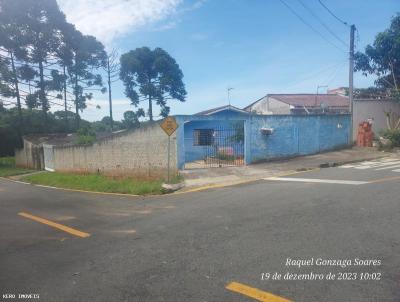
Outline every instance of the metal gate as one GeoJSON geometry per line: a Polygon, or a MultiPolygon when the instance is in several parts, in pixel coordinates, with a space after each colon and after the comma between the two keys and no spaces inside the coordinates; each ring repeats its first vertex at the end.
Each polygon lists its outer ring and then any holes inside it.
{"type": "Polygon", "coordinates": [[[53,146],[51,145],[47,145],[43,144],[44,162],[45,170],[50,171],[54,171],[54,159],[53,146]]]}
{"type": "Polygon", "coordinates": [[[205,167],[244,166],[244,128],[242,123],[238,125],[213,127],[212,129],[194,129],[193,134],[193,144],[202,148],[202,158],[196,162],[199,165],[205,167]]]}

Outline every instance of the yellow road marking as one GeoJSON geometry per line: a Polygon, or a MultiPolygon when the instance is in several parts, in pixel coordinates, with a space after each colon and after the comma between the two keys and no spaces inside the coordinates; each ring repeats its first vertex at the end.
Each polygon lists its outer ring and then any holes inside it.
{"type": "Polygon", "coordinates": [[[264,291],[262,291],[256,288],[250,287],[246,285],[240,283],[234,282],[230,282],[226,287],[226,289],[233,291],[252,298],[259,301],[266,302],[293,302],[293,301],[280,297],[264,291]]]}
{"type": "Polygon", "coordinates": [[[84,238],[88,237],[91,235],[88,233],[82,232],[78,230],[59,224],[42,218],[23,212],[18,213],[18,215],[19,215],[29,219],[45,224],[76,236],[84,238]]]}
{"type": "Polygon", "coordinates": [[[369,183],[378,183],[387,181],[396,180],[400,179],[400,176],[395,176],[397,177],[390,177],[378,179],[367,182],[369,183]]]}

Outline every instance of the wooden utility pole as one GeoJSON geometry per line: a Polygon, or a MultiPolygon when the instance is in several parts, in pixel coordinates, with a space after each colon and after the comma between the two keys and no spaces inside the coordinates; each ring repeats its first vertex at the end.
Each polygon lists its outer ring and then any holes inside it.
{"type": "Polygon", "coordinates": [[[350,139],[349,143],[352,147],[353,143],[353,125],[354,121],[353,118],[354,114],[353,109],[353,89],[354,89],[353,85],[354,63],[354,37],[356,28],[354,24],[350,26],[350,41],[349,62],[349,89],[350,115],[351,113],[350,122],[350,133],[349,137],[350,139]]]}

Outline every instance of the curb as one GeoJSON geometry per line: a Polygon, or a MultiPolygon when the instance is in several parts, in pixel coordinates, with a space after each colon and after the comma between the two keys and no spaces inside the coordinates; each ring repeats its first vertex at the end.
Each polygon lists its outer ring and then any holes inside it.
{"type": "MultiPolygon", "coordinates": [[[[215,184],[211,184],[198,187],[194,187],[185,191],[179,191],[172,193],[172,195],[177,194],[175,195],[180,194],[189,193],[207,190],[210,189],[228,187],[244,184],[256,182],[264,179],[262,178],[251,178],[253,179],[248,179],[240,181],[236,181],[228,183],[215,184]]],[[[320,168],[311,168],[303,171],[291,170],[285,171],[275,175],[270,176],[272,177],[279,177],[297,174],[310,171],[313,170],[317,170],[320,168]]]]}
{"type": "MultiPolygon", "coordinates": [[[[235,181],[228,183],[214,184],[210,184],[192,188],[187,190],[182,189],[171,193],[166,193],[158,195],[153,194],[145,195],[140,195],[120,193],[90,191],[75,189],[64,188],[42,185],[34,184],[13,179],[5,177],[0,177],[0,179],[11,181],[17,183],[52,189],[74,192],[86,193],[102,195],[120,196],[131,197],[156,197],[176,195],[197,192],[217,188],[229,187],[244,184],[255,182],[262,180],[264,178],[257,178],[235,181]]],[[[322,168],[326,168],[335,167],[347,164],[389,157],[390,155],[385,154],[385,155],[369,158],[349,160],[345,161],[333,162],[328,162],[320,164],[316,167],[307,167],[299,168],[295,170],[288,170],[272,176],[270,177],[279,177],[297,174],[307,172],[318,170],[322,168]]]]}
{"type": "MultiPolygon", "coordinates": [[[[377,159],[387,157],[389,156],[386,153],[385,155],[368,158],[349,160],[334,162],[330,162],[319,164],[318,166],[297,168],[296,170],[289,170],[276,175],[272,175],[271,177],[279,177],[291,175],[318,170],[322,168],[326,168],[335,167],[347,164],[360,162],[377,159]]],[[[255,179],[250,179],[228,183],[215,184],[211,184],[198,187],[194,187],[185,191],[178,191],[171,194],[181,194],[201,191],[209,189],[227,187],[243,184],[254,182],[264,179],[262,178],[253,178],[255,179]]]]}
{"type": "Polygon", "coordinates": [[[161,196],[164,194],[156,195],[138,195],[132,194],[118,193],[106,192],[90,191],[75,189],[63,188],[51,186],[35,184],[27,182],[20,181],[5,177],[0,177],[0,179],[1,179],[16,183],[28,185],[45,188],[48,188],[58,190],[69,191],[74,192],[87,193],[105,195],[123,196],[132,197],[137,197],[156,196],[161,196]]]}

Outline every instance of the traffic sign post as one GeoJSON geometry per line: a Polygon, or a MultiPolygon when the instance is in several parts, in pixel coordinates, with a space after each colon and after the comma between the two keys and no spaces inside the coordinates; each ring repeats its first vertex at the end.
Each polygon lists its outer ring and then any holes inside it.
{"type": "Polygon", "coordinates": [[[168,136],[168,157],[167,161],[168,169],[168,174],[167,178],[168,184],[170,181],[170,139],[171,135],[175,132],[178,127],[178,125],[174,117],[168,116],[170,117],[165,118],[161,123],[160,126],[168,136]]]}

